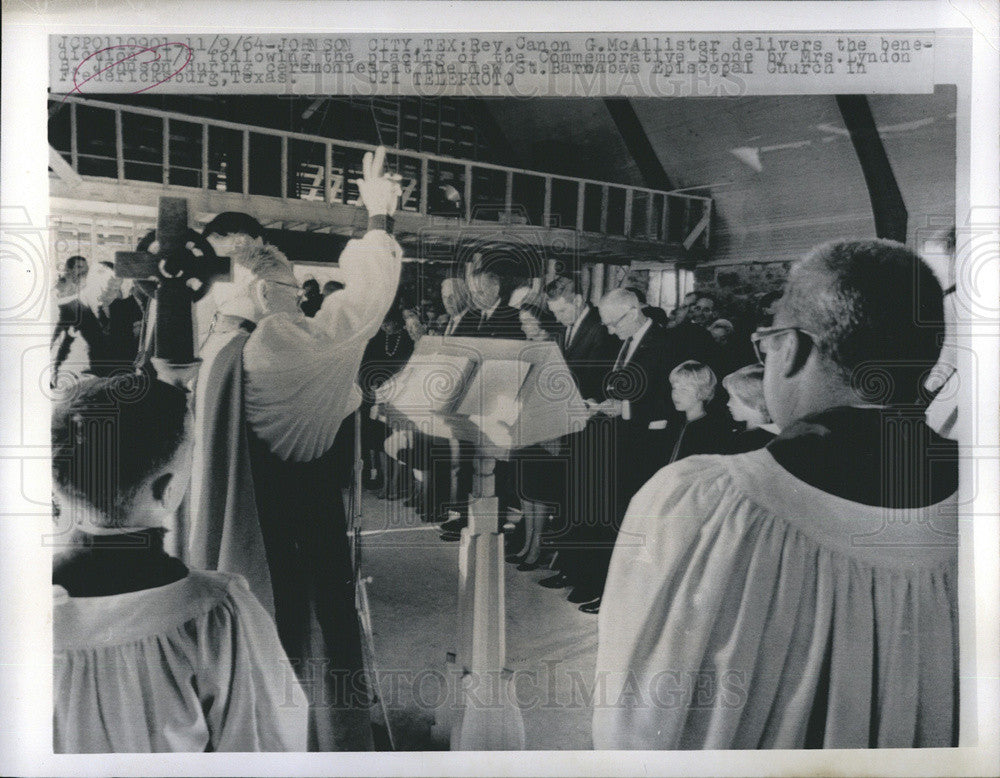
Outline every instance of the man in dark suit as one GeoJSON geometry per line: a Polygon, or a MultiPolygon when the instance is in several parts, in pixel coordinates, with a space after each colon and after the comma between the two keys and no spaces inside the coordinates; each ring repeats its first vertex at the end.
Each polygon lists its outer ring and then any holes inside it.
{"type": "MultiPolygon", "coordinates": [[[[567,488],[562,503],[564,509],[547,543],[558,552],[554,568],[557,573],[538,582],[546,588],[575,587],[574,597],[590,596],[597,585],[590,582],[593,555],[608,543],[601,536],[599,525],[607,522],[608,505],[616,470],[607,444],[615,421],[598,413],[583,430],[563,439],[561,449],[568,458],[567,488]]],[[[582,397],[595,404],[605,400],[605,379],[613,364],[620,344],[604,327],[597,309],[587,302],[577,281],[570,277],[560,276],[549,283],[545,290],[548,308],[564,328],[560,342],[561,350],[582,397]]]]}
{"type": "Polygon", "coordinates": [[[474,327],[475,314],[470,307],[470,296],[468,286],[464,279],[457,277],[449,277],[442,280],[441,291],[442,302],[449,317],[443,336],[469,336],[474,327]]]}
{"type": "Polygon", "coordinates": [[[82,339],[87,348],[86,365],[72,365],[73,371],[102,377],[129,369],[135,361],[139,345],[139,333],[143,316],[142,308],[133,296],[121,298],[122,282],[115,275],[112,263],[100,262],[95,265],[88,275],[79,296],[59,305],[59,319],[51,342],[58,345],[53,362],[53,382],[70,354],[70,347],[77,338],[82,339]]]}
{"type": "Polygon", "coordinates": [[[561,344],[563,354],[584,399],[599,401],[604,399],[604,378],[617,352],[614,340],[603,324],[596,308],[588,303],[574,279],[560,275],[546,286],[546,295],[548,307],[565,330],[561,344]]]}
{"type": "MultiPolygon", "coordinates": [[[[468,286],[472,309],[462,317],[458,330],[452,334],[470,337],[526,340],[517,310],[502,302],[500,275],[488,266],[476,264],[470,267],[468,274],[468,286]]],[[[509,462],[497,461],[494,473],[496,493],[500,499],[501,513],[517,502],[513,475],[509,462]]],[[[442,540],[457,541],[462,527],[468,522],[464,516],[459,519],[450,520],[442,524],[442,540]]]]}
{"type": "Polygon", "coordinates": [[[469,324],[469,329],[465,334],[469,336],[511,339],[525,339],[517,310],[502,302],[501,291],[501,278],[496,271],[484,266],[474,266],[469,274],[469,288],[473,309],[469,324]]]}
{"type": "Polygon", "coordinates": [[[606,507],[607,512],[593,534],[603,544],[588,555],[588,562],[581,567],[585,575],[570,595],[571,601],[582,602],[581,611],[598,613],[603,585],[620,521],[633,495],[667,461],[670,452],[666,450],[665,437],[668,424],[678,419],[670,395],[669,372],[688,357],[669,336],[668,331],[650,319],[643,311],[643,304],[633,290],[617,289],[605,294],[598,307],[600,318],[610,333],[622,342],[604,385],[606,399],[596,407],[602,414],[615,420],[612,435],[614,452],[608,456],[615,464],[614,490],[606,507]]]}
{"type": "Polygon", "coordinates": [[[715,320],[716,304],[713,297],[709,294],[692,292],[685,296],[685,305],[679,308],[675,325],[669,329],[670,336],[676,343],[677,349],[683,353],[685,359],[692,359],[708,365],[718,373],[720,358],[719,349],[708,329],[708,324],[715,320]]]}

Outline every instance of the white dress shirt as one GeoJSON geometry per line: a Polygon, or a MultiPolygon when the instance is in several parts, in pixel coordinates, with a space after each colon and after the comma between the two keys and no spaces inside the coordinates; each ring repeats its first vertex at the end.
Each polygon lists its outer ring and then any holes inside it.
{"type": "Polygon", "coordinates": [[[577,333],[582,322],[585,319],[589,312],[588,306],[584,305],[581,313],[569,328],[567,331],[566,336],[565,344],[567,348],[571,345],[573,339],[577,333]]]}

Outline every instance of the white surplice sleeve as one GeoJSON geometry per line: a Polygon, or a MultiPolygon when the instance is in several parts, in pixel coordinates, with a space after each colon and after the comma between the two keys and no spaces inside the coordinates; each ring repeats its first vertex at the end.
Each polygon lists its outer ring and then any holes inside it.
{"type": "Polygon", "coordinates": [[[210,613],[205,631],[199,636],[198,654],[205,659],[206,670],[198,677],[198,688],[210,734],[212,750],[230,752],[273,751],[305,751],[307,746],[308,704],[279,640],[273,620],[251,593],[244,579],[235,578],[229,588],[230,597],[225,607],[210,613]]]}
{"type": "Polygon", "coordinates": [[[397,292],[403,251],[387,232],[374,230],[346,245],[339,261],[345,288],[328,296],[314,318],[284,313],[269,316],[260,321],[244,350],[245,408],[250,426],[282,460],[310,461],[328,451],[343,420],[361,404],[361,393],[356,381],[365,347],[377,331],[397,292]]]}

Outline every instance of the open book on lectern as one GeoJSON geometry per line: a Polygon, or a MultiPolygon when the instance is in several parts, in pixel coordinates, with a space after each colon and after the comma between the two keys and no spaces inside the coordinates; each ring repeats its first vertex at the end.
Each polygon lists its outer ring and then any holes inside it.
{"type": "Polygon", "coordinates": [[[413,355],[404,368],[378,390],[376,398],[387,420],[396,425],[416,427],[428,434],[502,448],[512,449],[558,438],[582,428],[591,413],[581,398],[565,360],[555,343],[514,340],[425,336],[418,343],[413,355]]]}

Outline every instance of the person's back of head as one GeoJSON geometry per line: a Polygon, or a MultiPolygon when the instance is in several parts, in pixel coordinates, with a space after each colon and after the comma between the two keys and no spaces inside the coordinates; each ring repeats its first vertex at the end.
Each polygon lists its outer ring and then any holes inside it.
{"type": "Polygon", "coordinates": [[[157,527],[176,509],[187,489],[190,472],[190,446],[186,391],[139,374],[92,379],[77,387],[72,398],[54,407],[51,425],[53,482],[62,521],[72,521],[73,528],[85,533],[102,534],[129,528],[157,527]]]}
{"type": "Polygon", "coordinates": [[[261,223],[247,213],[231,211],[221,213],[212,219],[204,228],[202,232],[203,237],[208,238],[214,235],[224,237],[235,234],[245,235],[252,239],[263,239],[264,231],[261,223]]]}
{"type": "Polygon", "coordinates": [[[855,402],[883,405],[915,404],[920,398],[924,374],[938,361],[944,329],[942,288],[929,268],[915,253],[896,241],[878,240],[833,242],[817,247],[791,267],[774,323],[775,328],[788,328],[809,334],[822,370],[835,382],[854,396],[855,402]]]}
{"type": "Polygon", "coordinates": [[[763,387],[764,367],[756,364],[745,366],[725,376],[722,381],[723,386],[729,395],[728,407],[734,420],[738,422],[747,422],[749,427],[767,424],[771,422],[764,395],[763,387]]]}
{"type": "Polygon", "coordinates": [[[250,215],[239,212],[222,212],[215,217],[203,228],[202,235],[208,241],[219,256],[228,256],[234,264],[234,271],[248,264],[254,249],[265,245],[263,226],[250,215]]]}
{"type": "Polygon", "coordinates": [[[711,323],[708,327],[710,333],[717,343],[722,344],[728,344],[732,339],[735,329],[734,325],[729,320],[720,318],[711,323]]]}

